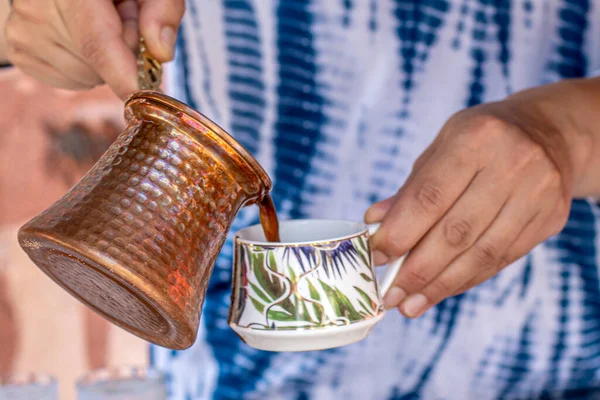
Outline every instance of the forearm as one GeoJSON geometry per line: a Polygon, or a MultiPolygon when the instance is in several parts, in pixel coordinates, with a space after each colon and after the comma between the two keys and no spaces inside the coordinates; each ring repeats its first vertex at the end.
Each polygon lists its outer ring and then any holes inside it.
{"type": "Polygon", "coordinates": [[[6,42],[4,36],[4,29],[5,25],[10,9],[9,0],[0,0],[0,65],[6,64],[8,62],[6,54],[6,42]]]}
{"type": "Polygon", "coordinates": [[[510,96],[507,100],[518,107],[530,110],[534,120],[544,120],[558,132],[562,140],[554,143],[563,143],[569,150],[568,156],[573,176],[573,196],[577,198],[590,197],[600,197],[600,78],[568,80],[527,90],[510,96]]]}

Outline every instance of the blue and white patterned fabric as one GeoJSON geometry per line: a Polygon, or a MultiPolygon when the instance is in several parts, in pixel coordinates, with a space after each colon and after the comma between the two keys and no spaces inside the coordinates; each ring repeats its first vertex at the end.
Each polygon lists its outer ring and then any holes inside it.
{"type": "MultiPolygon", "coordinates": [[[[275,181],[273,196],[282,218],[339,218],[360,220],[369,205],[394,193],[403,183],[413,164],[451,114],[465,107],[502,98],[515,91],[565,78],[582,77],[600,67],[600,3],[586,0],[222,0],[190,0],[168,80],[173,95],[216,120],[257,157],[275,181]]],[[[391,311],[366,340],[347,347],[312,353],[270,353],[253,350],[241,342],[227,324],[231,274],[231,235],[215,267],[203,311],[198,341],[190,350],[178,352],[152,347],[152,362],[168,371],[171,399],[342,399],[346,400],[397,399],[508,399],[593,398],[593,388],[600,388],[600,208],[590,200],[576,200],[566,229],[491,280],[463,295],[446,300],[417,320],[408,320],[391,311]]],[[[231,232],[258,221],[256,208],[244,209],[231,232]]]]}

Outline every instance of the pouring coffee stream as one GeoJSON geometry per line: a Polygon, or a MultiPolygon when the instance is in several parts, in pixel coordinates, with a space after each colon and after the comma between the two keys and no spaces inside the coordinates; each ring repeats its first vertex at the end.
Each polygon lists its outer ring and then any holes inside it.
{"type": "MultiPolygon", "coordinates": [[[[149,90],[160,91],[160,87],[162,80],[162,66],[150,53],[146,47],[144,38],[142,36],[140,39],[138,54],[138,85],[141,90],[149,90]]],[[[259,204],[260,221],[264,231],[265,237],[268,242],[280,242],[278,218],[274,204],[270,196],[267,194],[259,204]]]]}
{"type": "Polygon", "coordinates": [[[274,241],[278,232],[275,210],[269,195],[272,185],[270,178],[258,162],[237,141],[211,120],[184,104],[158,91],[163,69],[148,53],[142,40],[139,55],[139,85],[142,90],[132,93],[125,103],[126,128],[89,172],[59,200],[19,229],[19,243],[35,264],[65,290],[111,322],[150,342],[173,349],[186,349],[194,343],[198,330],[200,314],[212,270],[236,215],[242,207],[258,204],[267,237],[274,241]]]}

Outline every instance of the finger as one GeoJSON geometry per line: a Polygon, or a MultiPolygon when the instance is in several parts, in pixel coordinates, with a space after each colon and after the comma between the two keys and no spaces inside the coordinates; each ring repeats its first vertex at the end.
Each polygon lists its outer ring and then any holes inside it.
{"type": "Polygon", "coordinates": [[[466,148],[456,148],[450,146],[444,151],[438,151],[415,175],[414,179],[402,189],[402,194],[393,205],[383,220],[380,228],[372,238],[372,243],[374,250],[380,251],[389,258],[396,258],[403,255],[416,244],[447,211],[464,191],[479,171],[480,167],[480,155],[474,154],[466,148]]]}
{"type": "Polygon", "coordinates": [[[6,33],[16,32],[21,44],[24,44],[27,49],[36,49],[34,54],[38,55],[38,52],[50,43],[58,43],[76,58],[85,63],[84,59],[78,53],[77,49],[73,46],[70,34],[63,23],[64,19],[59,10],[56,3],[52,1],[44,2],[42,5],[34,1],[18,1],[13,4],[12,12],[6,26],[6,33]]]}
{"type": "Polygon", "coordinates": [[[184,0],[140,0],[139,20],[141,33],[147,44],[149,52],[160,62],[165,62],[173,59],[177,33],[185,8],[184,0]]]}
{"type": "Polygon", "coordinates": [[[132,51],[137,52],[139,44],[139,29],[138,18],[139,20],[138,4],[136,0],[123,0],[116,4],[117,11],[123,24],[123,34],[122,36],[125,42],[132,51]]]}
{"type": "Polygon", "coordinates": [[[370,224],[374,223],[381,222],[385,216],[390,210],[397,199],[399,195],[400,191],[388,198],[373,204],[366,212],[364,218],[365,223],[370,224]]]}
{"type": "MultiPolygon", "coordinates": [[[[538,214],[525,228],[521,233],[508,248],[502,263],[495,269],[500,270],[515,262],[529,253],[540,242],[539,238],[542,237],[550,236],[549,230],[545,226],[555,207],[550,208],[538,214]]],[[[485,270],[480,272],[457,290],[454,295],[461,294],[493,277],[497,272],[493,270],[485,270]]]]}
{"type": "Polygon", "coordinates": [[[497,274],[500,270],[513,263],[530,252],[536,243],[532,238],[534,233],[538,231],[541,227],[543,218],[539,214],[536,218],[530,221],[523,231],[508,248],[507,253],[496,267],[480,271],[457,290],[453,295],[461,294],[474,287],[488,280],[497,274]],[[525,238],[531,238],[528,240],[525,238]]]}
{"type": "Polygon", "coordinates": [[[471,247],[482,234],[487,230],[498,215],[508,199],[514,184],[505,181],[503,172],[499,170],[493,173],[486,170],[478,174],[455,204],[410,252],[396,278],[394,285],[403,291],[396,290],[395,299],[386,299],[386,307],[396,307],[406,295],[419,292],[428,285],[457,257],[471,247]],[[395,305],[391,300],[397,301],[395,305]]]}
{"type": "Polygon", "coordinates": [[[537,235],[535,231],[526,233],[531,235],[524,238],[523,234],[538,216],[554,208],[561,198],[557,190],[557,183],[553,173],[554,167],[545,161],[530,166],[529,173],[521,179],[520,184],[489,228],[470,248],[458,257],[422,290],[418,293],[412,294],[400,305],[399,309],[407,316],[417,316],[422,314],[427,308],[452,295],[471,280],[481,273],[485,273],[490,276],[495,274],[512,260],[507,259],[510,246],[515,242],[515,238],[522,238],[523,245],[529,246],[527,250],[548,237],[537,235]]]}
{"type": "Polygon", "coordinates": [[[99,0],[92,2],[85,1],[71,3],[67,6],[62,6],[60,10],[64,17],[65,22],[73,40],[75,46],[86,61],[111,88],[119,97],[124,98],[130,93],[137,89],[137,64],[135,55],[123,38],[124,30],[120,16],[112,1],[106,0],[99,0]]]}
{"type": "Polygon", "coordinates": [[[44,61],[32,55],[27,53],[21,49],[9,45],[8,54],[9,60],[23,72],[29,75],[43,83],[51,86],[71,90],[86,90],[91,88],[92,86],[73,80],[58,71],[52,66],[44,61]]]}
{"type": "MultiPolygon", "coordinates": [[[[499,269],[503,268],[519,259],[527,254],[537,245],[549,237],[561,231],[564,227],[568,219],[570,208],[570,200],[549,193],[542,196],[537,202],[541,208],[536,218],[531,221],[509,247],[506,254],[503,258],[504,264],[499,266],[499,269]]],[[[495,274],[495,272],[485,270],[480,272],[457,290],[455,294],[463,293],[473,287],[485,281],[495,274]]],[[[547,177],[537,179],[531,186],[549,186],[543,181],[548,181],[547,177]]]]}
{"type": "MultiPolygon", "coordinates": [[[[133,53],[137,53],[139,45],[138,9],[137,0],[124,0],[115,4],[117,12],[122,22],[123,28],[123,32],[122,37],[124,41],[133,53]]],[[[55,42],[57,42],[82,63],[88,65],[88,61],[80,54],[78,48],[73,41],[69,32],[64,26],[60,25],[55,28],[57,30],[53,36],[56,36],[55,42]]],[[[97,76],[99,75],[94,72],[97,76]]]]}
{"type": "Polygon", "coordinates": [[[71,79],[82,83],[90,87],[98,86],[104,83],[103,79],[98,73],[82,60],[60,44],[55,43],[48,46],[51,48],[52,54],[45,52],[40,52],[39,57],[43,59],[65,75],[71,79]]]}
{"type": "MultiPolygon", "coordinates": [[[[51,75],[56,76],[56,74],[62,75],[64,79],[59,79],[62,81],[66,80],[78,83],[83,87],[91,88],[102,83],[102,79],[88,66],[59,44],[52,41],[53,34],[50,32],[43,32],[45,28],[38,28],[35,23],[21,14],[16,13],[7,25],[7,39],[13,47],[20,49],[20,52],[30,55],[37,60],[36,64],[43,60],[44,70],[48,70],[48,66],[56,72],[51,75]]],[[[50,77],[47,77],[43,82],[57,86],[56,84],[52,84],[50,77]]]]}
{"type": "Polygon", "coordinates": [[[408,186],[414,178],[415,174],[433,155],[436,149],[436,145],[432,145],[425,150],[425,151],[415,162],[411,172],[405,183],[396,194],[388,198],[374,204],[366,211],[364,218],[365,222],[369,224],[374,223],[381,222],[389,211],[402,192],[402,188],[408,186]]]}
{"type": "Polygon", "coordinates": [[[492,276],[498,272],[501,265],[505,264],[505,252],[514,240],[532,220],[524,218],[532,211],[520,201],[510,200],[502,210],[492,225],[468,251],[464,253],[455,260],[437,277],[418,293],[410,295],[400,304],[399,309],[403,314],[409,317],[418,317],[429,308],[445,298],[450,296],[466,283],[482,272],[492,276]]]}

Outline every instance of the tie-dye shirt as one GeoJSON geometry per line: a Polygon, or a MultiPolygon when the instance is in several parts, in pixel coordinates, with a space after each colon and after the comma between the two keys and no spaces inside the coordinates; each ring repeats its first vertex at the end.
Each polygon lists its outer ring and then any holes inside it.
{"type": "MultiPolygon", "coordinates": [[[[413,163],[453,113],[468,106],[503,98],[512,92],[566,78],[587,76],[600,67],[600,2],[585,0],[226,0],[190,0],[168,80],[172,94],[217,121],[255,155],[274,180],[273,196],[282,218],[338,218],[360,220],[369,205],[394,193],[403,183],[413,163]]],[[[152,347],[152,362],[167,370],[171,399],[343,399],[347,400],[394,399],[500,399],[591,398],[593,388],[600,387],[600,207],[590,200],[576,200],[565,229],[495,277],[467,293],[444,301],[419,319],[408,320],[390,311],[367,339],[353,345],[321,352],[275,353],[254,350],[243,343],[227,325],[231,280],[231,233],[259,219],[255,207],[241,211],[213,272],[203,311],[198,341],[190,350],[178,352],[152,347]]]]}

